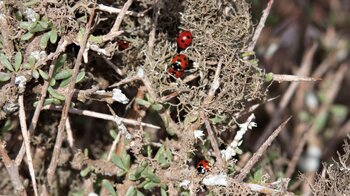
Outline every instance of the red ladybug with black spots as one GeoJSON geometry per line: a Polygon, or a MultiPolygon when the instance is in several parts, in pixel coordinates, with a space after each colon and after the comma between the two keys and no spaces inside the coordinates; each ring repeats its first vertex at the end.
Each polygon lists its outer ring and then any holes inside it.
{"type": "Polygon", "coordinates": [[[191,32],[189,31],[182,31],[178,36],[177,40],[175,41],[177,41],[178,51],[177,50],[178,54],[181,50],[184,50],[189,47],[192,41],[193,37],[191,32]]]}
{"type": "Polygon", "coordinates": [[[204,174],[210,170],[211,168],[209,161],[205,160],[200,160],[202,161],[198,162],[196,168],[198,172],[198,174],[204,174]]]}
{"type": "Polygon", "coordinates": [[[122,51],[126,49],[129,48],[129,42],[123,40],[119,40],[117,41],[118,47],[118,48],[121,52],[122,51]]]}
{"type": "Polygon", "coordinates": [[[182,54],[178,54],[174,56],[171,62],[171,64],[168,69],[169,74],[170,74],[176,77],[176,78],[180,78],[184,75],[185,71],[185,70],[188,66],[189,62],[189,58],[186,55],[182,54]]]}

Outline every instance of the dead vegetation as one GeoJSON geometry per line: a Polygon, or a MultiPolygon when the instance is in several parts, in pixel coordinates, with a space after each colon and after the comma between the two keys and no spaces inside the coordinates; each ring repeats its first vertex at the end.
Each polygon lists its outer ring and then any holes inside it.
{"type": "MultiPolygon", "coordinates": [[[[0,158],[1,194],[34,195],[87,195],[93,193],[100,195],[278,195],[308,194],[325,195],[350,194],[346,183],[348,178],[347,159],[350,150],[346,142],[339,162],[325,166],[321,175],[316,177],[320,162],[333,156],[338,144],[348,132],[348,111],[344,105],[334,104],[345,95],[337,97],[343,83],[349,86],[347,38],[337,34],[336,27],[344,22],[335,17],[335,28],[330,23],[326,32],[317,29],[320,15],[315,15],[313,23],[302,22],[305,5],[297,1],[290,2],[284,7],[272,0],[265,4],[242,0],[232,1],[220,0],[176,1],[172,0],[62,1],[9,1],[0,1],[0,22],[2,29],[0,39],[0,158]],[[189,30],[193,36],[192,45],[181,52],[189,57],[190,64],[182,78],[175,78],[168,73],[168,67],[173,57],[177,52],[176,38],[181,30],[189,30]],[[204,159],[210,161],[211,169],[204,174],[198,174],[195,164],[204,159]],[[278,28],[269,24],[276,16],[279,21],[290,21],[286,25],[278,28]],[[299,170],[306,174],[304,178],[298,179],[299,170]],[[277,9],[270,14],[273,4],[277,9]],[[329,146],[324,147],[329,140],[329,146]]],[[[319,9],[314,12],[325,14],[324,7],[344,13],[335,0],[333,4],[309,3],[319,9]]]]}

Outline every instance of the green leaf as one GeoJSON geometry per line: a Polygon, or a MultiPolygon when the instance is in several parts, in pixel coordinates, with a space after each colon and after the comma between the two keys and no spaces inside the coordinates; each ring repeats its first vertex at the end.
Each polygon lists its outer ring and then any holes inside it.
{"type": "Polygon", "coordinates": [[[40,69],[38,69],[40,75],[44,80],[48,80],[49,78],[48,74],[42,70],[40,69]]]}
{"type": "Polygon", "coordinates": [[[50,42],[53,44],[55,44],[57,41],[58,36],[57,31],[54,27],[50,32],[50,42]]]}
{"type": "Polygon", "coordinates": [[[227,119],[227,116],[225,115],[215,115],[215,117],[210,119],[213,124],[216,124],[221,123],[227,119]]]}
{"type": "Polygon", "coordinates": [[[27,32],[27,33],[21,36],[21,40],[24,41],[26,41],[30,39],[34,36],[34,34],[30,32],[27,32]]]}
{"type": "Polygon", "coordinates": [[[128,171],[130,167],[131,162],[131,158],[129,154],[126,153],[126,151],[123,151],[122,154],[122,159],[124,166],[128,169],[125,171],[128,171]]]}
{"type": "Polygon", "coordinates": [[[143,188],[147,190],[149,190],[159,185],[157,184],[159,183],[150,182],[146,184],[145,184],[143,188]]]}
{"type": "Polygon", "coordinates": [[[34,33],[32,34],[39,32],[45,31],[46,29],[47,28],[43,28],[39,23],[33,23],[36,25],[31,26],[29,30],[29,32],[34,33]]]}
{"type": "Polygon", "coordinates": [[[47,22],[43,21],[38,21],[38,22],[43,29],[47,29],[49,25],[48,24],[47,22]]]}
{"type": "Polygon", "coordinates": [[[135,196],[137,193],[137,188],[136,190],[134,186],[130,186],[127,191],[126,194],[126,196],[135,196]]]}
{"type": "Polygon", "coordinates": [[[124,164],[121,158],[115,154],[113,154],[112,157],[112,161],[116,166],[125,171],[127,171],[127,169],[124,164]]]}
{"type": "Polygon", "coordinates": [[[317,115],[316,120],[315,118],[314,122],[316,126],[315,129],[317,133],[318,133],[325,128],[329,114],[327,110],[326,112],[325,110],[323,111],[317,115]]]}
{"type": "Polygon", "coordinates": [[[60,94],[50,86],[49,85],[48,90],[49,94],[53,97],[60,100],[64,101],[65,100],[65,96],[64,96],[60,94]]]}
{"type": "Polygon", "coordinates": [[[269,82],[273,80],[273,73],[269,73],[265,74],[265,82],[269,82]]]}
{"type": "Polygon", "coordinates": [[[192,112],[188,114],[187,114],[184,120],[184,125],[187,126],[192,123],[193,123],[198,120],[199,116],[199,113],[197,112],[192,112]]]}
{"type": "Polygon", "coordinates": [[[53,86],[56,84],[56,80],[53,78],[51,78],[50,83],[50,84],[48,85],[53,86]]]}
{"type": "Polygon", "coordinates": [[[64,64],[67,58],[67,54],[63,53],[65,54],[60,55],[57,60],[55,64],[55,68],[56,70],[62,67],[63,67],[64,64]]]}
{"type": "Polygon", "coordinates": [[[85,71],[82,70],[82,71],[78,73],[76,80],[76,84],[77,83],[83,80],[85,76],[85,71]]]}
{"type": "Polygon", "coordinates": [[[91,168],[90,167],[86,167],[86,168],[80,171],[80,175],[83,177],[87,176],[90,172],[91,170],[91,168]]]}
{"type": "Polygon", "coordinates": [[[161,188],[161,196],[167,196],[168,195],[165,189],[163,188],[161,188]]]}
{"type": "Polygon", "coordinates": [[[137,189],[136,196],[144,196],[144,194],[138,190],[137,189]]]}
{"type": "Polygon", "coordinates": [[[331,108],[331,111],[334,116],[337,120],[338,122],[341,121],[345,120],[345,119],[349,112],[349,110],[347,106],[338,104],[334,104],[331,108]]]}
{"type": "Polygon", "coordinates": [[[156,103],[155,102],[152,98],[149,93],[146,93],[145,96],[146,100],[152,104],[156,103]]]}
{"type": "Polygon", "coordinates": [[[136,168],[130,171],[128,176],[130,180],[136,181],[137,180],[141,178],[141,174],[145,169],[147,167],[147,163],[146,162],[142,164],[136,168]]]}
{"type": "Polygon", "coordinates": [[[2,72],[0,72],[0,82],[4,82],[9,80],[11,78],[11,74],[2,72]]]}
{"type": "Polygon", "coordinates": [[[150,167],[147,167],[141,174],[142,177],[147,178],[153,182],[158,183],[160,183],[160,180],[156,174],[155,175],[150,167]]]}
{"type": "Polygon", "coordinates": [[[61,81],[60,85],[58,86],[63,87],[64,87],[68,85],[71,81],[71,77],[67,78],[61,81]]]}
{"type": "Polygon", "coordinates": [[[165,149],[164,145],[163,147],[162,145],[157,152],[155,156],[155,158],[158,162],[162,168],[164,168],[169,167],[171,162],[172,162],[173,156],[170,150],[169,149],[165,149]]]}
{"type": "Polygon", "coordinates": [[[28,62],[32,69],[33,68],[34,68],[36,62],[36,58],[35,57],[31,55],[31,56],[28,57],[28,62]]]}
{"type": "Polygon", "coordinates": [[[263,171],[262,168],[259,168],[259,169],[255,171],[252,177],[251,179],[250,177],[250,181],[254,182],[252,183],[257,183],[261,182],[261,179],[263,175],[263,171]]]}
{"type": "Polygon", "coordinates": [[[40,78],[39,77],[39,72],[35,69],[33,69],[32,72],[32,76],[36,79],[40,78]]]}
{"type": "Polygon", "coordinates": [[[44,34],[42,35],[44,36],[42,36],[39,44],[40,48],[44,50],[47,46],[48,42],[50,38],[50,33],[49,32],[44,34]]]}
{"type": "Polygon", "coordinates": [[[20,22],[19,27],[20,25],[20,28],[27,30],[29,30],[31,23],[26,21],[22,21],[24,22],[20,22]]]}
{"type": "Polygon", "coordinates": [[[24,69],[28,70],[32,69],[31,65],[28,63],[24,63],[23,66],[24,69]]]}
{"type": "Polygon", "coordinates": [[[65,69],[59,72],[60,73],[55,74],[54,78],[57,80],[66,79],[72,76],[73,70],[71,69],[65,69]]]}
{"type": "Polygon", "coordinates": [[[14,72],[14,70],[12,66],[6,56],[7,55],[1,54],[0,55],[0,62],[4,67],[13,72],[14,72]]]}
{"type": "Polygon", "coordinates": [[[15,56],[15,60],[14,67],[16,71],[18,71],[22,62],[22,55],[20,51],[18,51],[15,56]]]}
{"type": "Polygon", "coordinates": [[[110,194],[110,195],[115,196],[117,195],[115,191],[113,186],[108,180],[104,179],[103,181],[102,179],[102,186],[107,189],[110,194]]]}
{"type": "Polygon", "coordinates": [[[145,100],[138,98],[136,98],[135,101],[136,103],[145,107],[148,108],[151,106],[151,103],[145,100]]]}
{"type": "Polygon", "coordinates": [[[112,138],[115,139],[117,137],[117,133],[113,130],[110,130],[109,132],[112,138]]]}
{"type": "Polygon", "coordinates": [[[161,111],[163,109],[163,105],[161,104],[154,104],[151,106],[152,110],[157,111],[161,111]]]}

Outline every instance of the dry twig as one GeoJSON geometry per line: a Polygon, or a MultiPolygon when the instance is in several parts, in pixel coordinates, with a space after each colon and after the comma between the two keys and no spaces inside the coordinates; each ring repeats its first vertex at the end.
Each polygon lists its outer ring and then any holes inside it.
{"type": "MultiPolygon", "coordinates": [[[[87,116],[101,119],[113,121],[116,119],[111,115],[105,114],[87,110],[82,110],[74,108],[72,108],[68,110],[68,112],[74,114],[87,116]]],[[[139,126],[143,126],[156,129],[161,129],[159,128],[161,127],[150,124],[141,122],[141,123],[135,120],[118,117],[122,120],[122,122],[128,125],[139,126]]],[[[51,110],[62,111],[62,107],[58,106],[48,105],[43,107],[44,110],[51,110]]]]}
{"type": "MultiPolygon", "coordinates": [[[[122,12],[122,9],[120,9],[108,6],[102,4],[98,4],[96,7],[96,9],[106,12],[110,13],[111,14],[118,14],[122,12]]],[[[143,17],[145,13],[149,11],[149,10],[153,8],[149,8],[139,13],[132,11],[127,11],[126,10],[125,15],[128,15],[138,17],[143,17]]]]}
{"type": "Polygon", "coordinates": [[[247,49],[249,51],[253,51],[255,47],[257,41],[260,36],[261,32],[265,25],[266,20],[270,12],[270,10],[273,4],[274,0],[269,0],[269,1],[266,8],[264,9],[262,17],[261,17],[258,25],[255,30],[252,40],[249,45],[247,49]]]}
{"type": "Polygon", "coordinates": [[[36,182],[35,173],[34,169],[33,164],[31,153],[30,141],[26,123],[26,116],[25,114],[23,93],[21,93],[18,98],[19,110],[19,117],[22,134],[25,146],[26,156],[28,164],[28,166],[32,182],[34,191],[34,193],[36,196],[38,195],[38,191],[36,182]]]}
{"type": "MultiPolygon", "coordinates": [[[[271,133],[279,121],[280,118],[291,99],[297,88],[299,84],[298,82],[293,82],[295,83],[291,83],[284,95],[282,97],[277,110],[274,114],[271,121],[269,123],[265,129],[263,133],[257,141],[255,145],[255,149],[262,144],[271,133]]],[[[305,53],[302,64],[299,70],[298,71],[297,75],[305,76],[309,74],[311,68],[313,57],[315,53],[317,48],[317,43],[313,44],[311,48],[305,53]]]]}
{"type": "MultiPolygon", "coordinates": [[[[30,126],[28,130],[30,136],[34,134],[41,111],[47,93],[48,85],[49,87],[49,82],[51,79],[54,69],[54,64],[51,64],[49,69],[48,80],[44,82],[44,84],[41,90],[41,96],[39,101],[38,102],[32,118],[30,126]]],[[[25,150],[25,146],[23,142],[20,150],[15,160],[16,164],[16,165],[20,165],[21,162],[24,156],[25,150]]]]}
{"type": "Polygon", "coordinates": [[[74,91],[75,82],[79,71],[80,66],[82,63],[83,54],[87,43],[95,13],[95,8],[94,8],[90,16],[89,22],[87,23],[83,37],[79,52],[74,67],[71,81],[68,87],[68,92],[69,92],[65,97],[65,103],[63,108],[60,122],[58,128],[56,140],[51,160],[49,167],[47,170],[47,181],[50,186],[51,186],[54,178],[54,176],[58,162],[61,147],[63,140],[63,134],[65,126],[64,126],[67,119],[69,107],[70,107],[71,101],[74,91]]]}
{"type": "Polygon", "coordinates": [[[239,181],[243,181],[247,175],[251,170],[254,165],[259,161],[263,154],[271,144],[278,135],[283,129],[287,123],[287,122],[292,118],[290,117],[280,125],[270,136],[260,147],[257,152],[255,152],[248,162],[240,172],[238,176],[235,177],[235,179],[239,181]]]}
{"type": "Polygon", "coordinates": [[[153,52],[153,50],[155,39],[156,30],[158,23],[159,12],[158,7],[158,0],[154,0],[153,3],[153,21],[151,30],[149,34],[148,47],[148,53],[150,56],[153,52]]]}
{"type": "Polygon", "coordinates": [[[17,195],[26,196],[27,194],[24,187],[22,183],[19,175],[18,166],[12,161],[8,155],[8,154],[5,149],[5,145],[3,141],[0,138],[0,156],[8,172],[13,186],[17,194],[17,195]]]}
{"type": "Polygon", "coordinates": [[[214,151],[214,154],[216,158],[218,168],[222,168],[223,164],[223,162],[217,141],[216,137],[207,118],[204,111],[202,111],[201,110],[200,115],[205,124],[207,132],[208,132],[208,136],[212,147],[214,151]]]}
{"type": "Polygon", "coordinates": [[[122,33],[119,30],[121,24],[125,16],[127,11],[131,5],[133,1],[134,0],[128,0],[124,5],[117,17],[117,18],[114,24],[109,33],[103,36],[103,42],[110,41],[108,40],[113,40],[115,37],[120,35],[122,33]]]}

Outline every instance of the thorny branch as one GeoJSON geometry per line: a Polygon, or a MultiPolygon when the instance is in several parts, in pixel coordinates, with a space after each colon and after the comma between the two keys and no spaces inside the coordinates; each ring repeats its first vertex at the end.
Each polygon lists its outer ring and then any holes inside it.
{"type": "Polygon", "coordinates": [[[89,21],[86,26],[79,52],[76,60],[73,72],[71,81],[68,87],[68,92],[69,92],[65,97],[65,103],[62,111],[61,120],[58,127],[57,135],[53,153],[49,167],[47,171],[47,181],[50,186],[51,186],[53,181],[57,165],[61,147],[63,140],[63,135],[66,119],[67,121],[68,111],[70,106],[76,79],[79,71],[80,66],[82,63],[83,54],[87,43],[95,13],[95,8],[94,8],[91,13],[89,21]]]}
{"type": "Polygon", "coordinates": [[[113,26],[108,34],[103,36],[103,41],[105,42],[111,40],[113,40],[116,36],[120,35],[119,29],[124,17],[125,17],[127,11],[131,5],[133,1],[134,0],[128,0],[124,5],[117,17],[117,18],[113,26]]]}
{"type": "Polygon", "coordinates": [[[258,25],[255,30],[252,40],[249,45],[247,49],[249,51],[253,51],[255,47],[257,41],[260,36],[261,32],[265,25],[266,20],[270,12],[272,6],[274,2],[274,0],[269,0],[269,1],[266,8],[264,9],[262,17],[261,17],[258,25]]]}
{"type": "Polygon", "coordinates": [[[254,165],[259,161],[263,154],[271,144],[278,135],[283,129],[287,123],[291,118],[290,116],[289,118],[280,125],[271,135],[262,145],[258,150],[258,151],[254,153],[250,160],[248,162],[240,172],[235,178],[235,179],[239,181],[243,181],[251,170],[254,165]]]}

